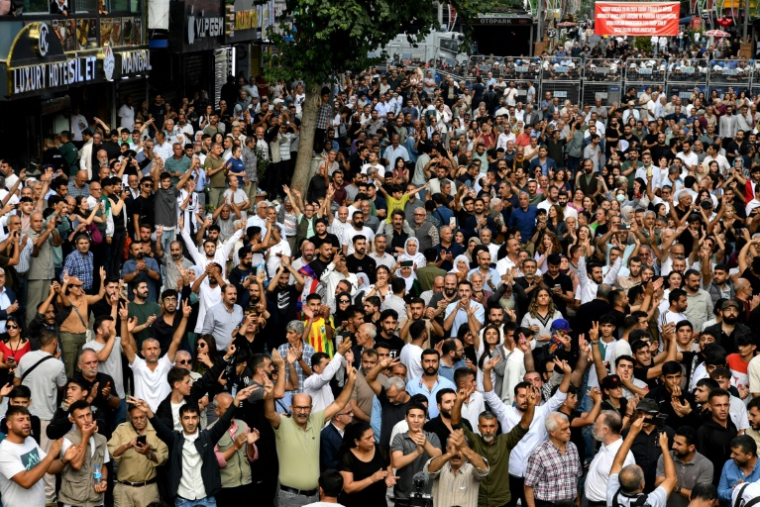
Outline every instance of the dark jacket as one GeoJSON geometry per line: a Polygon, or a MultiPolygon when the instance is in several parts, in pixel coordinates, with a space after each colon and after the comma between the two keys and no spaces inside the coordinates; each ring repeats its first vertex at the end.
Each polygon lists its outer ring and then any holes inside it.
{"type": "MultiPolygon", "coordinates": [[[[229,428],[234,417],[236,408],[231,406],[214,426],[203,430],[199,430],[199,435],[194,444],[202,459],[201,474],[207,497],[211,497],[220,491],[222,487],[220,470],[215,453],[215,445],[229,428]]],[[[185,440],[183,433],[174,430],[164,424],[162,420],[155,416],[149,419],[160,439],[166,443],[169,449],[168,476],[168,484],[167,491],[172,497],[176,497],[182,474],[182,464],[183,448],[185,440]]]]}
{"type": "Polygon", "coordinates": [[[320,446],[320,470],[323,471],[330,469],[338,470],[340,468],[339,453],[343,438],[336,427],[330,423],[321,431],[320,446]]]}
{"type": "MultiPolygon", "coordinates": [[[[55,412],[52,419],[46,429],[46,434],[49,440],[56,440],[64,436],[71,431],[73,424],[69,418],[68,410],[62,407],[58,407],[55,412]]],[[[108,427],[104,415],[101,411],[95,411],[92,413],[94,422],[96,422],[99,429],[108,427]]],[[[33,432],[35,431],[34,420],[37,416],[33,416],[32,423],[33,432]]],[[[38,441],[38,436],[34,438],[38,441]]]]}
{"type": "MultiPolygon", "coordinates": [[[[220,392],[219,385],[217,380],[226,367],[227,363],[223,360],[218,360],[216,364],[210,369],[206,371],[204,375],[192,384],[190,395],[184,398],[186,403],[197,405],[199,399],[209,392],[209,399],[213,399],[216,393],[220,392]]],[[[155,413],[155,417],[161,420],[164,425],[169,428],[174,428],[174,423],[171,406],[171,393],[159,404],[155,413]]]]}

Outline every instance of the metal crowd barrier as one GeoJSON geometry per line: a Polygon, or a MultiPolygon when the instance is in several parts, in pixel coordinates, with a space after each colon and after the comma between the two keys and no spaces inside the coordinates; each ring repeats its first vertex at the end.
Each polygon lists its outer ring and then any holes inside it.
{"type": "Polygon", "coordinates": [[[608,59],[589,59],[584,62],[583,69],[583,84],[582,88],[583,92],[583,103],[593,105],[599,99],[602,106],[609,107],[614,103],[620,103],[623,94],[622,71],[622,62],[618,60],[608,59]]]}
{"type": "Polygon", "coordinates": [[[569,100],[574,104],[578,104],[582,96],[582,89],[580,85],[583,68],[583,62],[581,58],[563,57],[548,57],[543,59],[541,66],[541,88],[539,97],[539,101],[543,99],[546,93],[549,92],[555,97],[559,98],[561,103],[565,100],[569,100]]]}

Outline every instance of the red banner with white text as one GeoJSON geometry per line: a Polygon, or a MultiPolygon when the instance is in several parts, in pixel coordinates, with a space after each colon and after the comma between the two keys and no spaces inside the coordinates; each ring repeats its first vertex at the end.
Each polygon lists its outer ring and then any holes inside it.
{"type": "Polygon", "coordinates": [[[680,10],[680,2],[595,2],[595,35],[622,36],[678,36],[680,10]]]}

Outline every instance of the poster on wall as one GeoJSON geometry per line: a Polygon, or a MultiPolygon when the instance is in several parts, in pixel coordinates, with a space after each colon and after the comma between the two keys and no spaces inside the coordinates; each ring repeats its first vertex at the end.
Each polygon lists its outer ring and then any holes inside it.
{"type": "Polygon", "coordinates": [[[76,20],[52,20],[51,23],[56,34],[62,45],[64,51],[73,51],[77,49],[77,42],[76,37],[77,29],[76,20]]]}
{"type": "Polygon", "coordinates": [[[595,12],[594,18],[595,24],[594,29],[596,35],[607,36],[678,36],[680,9],[680,2],[596,2],[594,6],[595,12]]]}
{"type": "Polygon", "coordinates": [[[93,18],[94,19],[79,19],[77,22],[76,36],[78,49],[83,50],[90,48],[94,48],[98,46],[97,33],[97,20],[93,18]]]}

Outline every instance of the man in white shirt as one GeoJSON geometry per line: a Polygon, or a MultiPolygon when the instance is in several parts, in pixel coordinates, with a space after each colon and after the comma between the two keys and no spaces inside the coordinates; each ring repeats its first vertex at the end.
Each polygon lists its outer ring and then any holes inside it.
{"type": "Polygon", "coordinates": [[[152,410],[157,410],[159,405],[171,392],[171,387],[166,380],[168,372],[172,368],[180,340],[172,340],[166,354],[160,357],[161,350],[159,342],[153,338],[149,338],[143,341],[141,350],[143,358],[137,355],[137,345],[132,334],[135,326],[126,319],[122,317],[122,345],[134,377],[134,387],[135,397],[144,400],[152,410]],[[132,329],[126,332],[130,325],[132,329]]]}
{"type": "Polygon", "coordinates": [[[676,157],[680,159],[683,163],[686,168],[690,171],[696,171],[698,163],[698,155],[691,150],[691,142],[688,140],[684,140],[682,144],[682,151],[677,153],[676,157]]]}
{"type": "Polygon", "coordinates": [[[76,448],[71,449],[60,458],[63,439],[53,441],[47,453],[39,446],[31,435],[31,416],[27,408],[19,406],[10,406],[5,415],[7,426],[7,436],[0,445],[0,489],[3,499],[3,505],[9,507],[24,507],[42,505],[46,504],[44,481],[28,479],[48,475],[54,479],[56,474],[63,470],[65,463],[69,462],[77,452],[76,448]]]}
{"type": "MultiPolygon", "coordinates": [[[[593,437],[602,444],[589,467],[585,488],[586,496],[590,503],[597,504],[606,503],[607,484],[612,463],[616,454],[623,442],[620,433],[622,429],[622,420],[620,415],[612,411],[604,411],[598,416],[593,428],[593,437]]],[[[623,466],[635,464],[635,459],[630,449],[625,458],[623,466]]]]}
{"type": "Polygon", "coordinates": [[[126,96],[124,104],[120,108],[117,114],[120,123],[120,127],[126,129],[131,133],[134,129],[135,125],[135,114],[134,109],[132,105],[132,100],[131,96],[126,96]]]}
{"type": "Polygon", "coordinates": [[[331,388],[330,383],[336,374],[344,365],[353,363],[353,354],[351,350],[352,341],[347,338],[341,341],[335,354],[331,360],[326,353],[318,352],[314,353],[311,357],[311,363],[312,375],[305,379],[303,383],[303,392],[311,396],[312,400],[312,410],[317,411],[323,410],[333,403],[335,399],[331,388]]]}
{"type": "Polygon", "coordinates": [[[708,167],[712,161],[716,161],[718,163],[719,171],[724,176],[730,167],[730,165],[725,156],[720,153],[720,144],[716,143],[708,144],[706,151],[707,154],[702,162],[708,167]]]}
{"type": "Polygon", "coordinates": [[[577,272],[580,280],[579,290],[581,304],[584,304],[596,298],[598,290],[602,284],[611,285],[615,283],[620,269],[622,265],[622,256],[618,258],[605,274],[603,274],[603,266],[598,262],[593,263],[587,268],[585,256],[581,256],[579,260],[577,272]]]}

